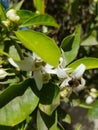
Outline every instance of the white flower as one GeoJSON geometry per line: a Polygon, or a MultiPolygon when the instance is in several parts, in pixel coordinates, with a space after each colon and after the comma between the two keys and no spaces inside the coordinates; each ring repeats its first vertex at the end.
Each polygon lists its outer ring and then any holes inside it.
{"type": "Polygon", "coordinates": [[[0,79],[4,79],[8,74],[4,69],[0,69],[0,79]]]}
{"type": "Polygon", "coordinates": [[[86,66],[84,64],[80,64],[75,70],[76,71],[72,71],[74,72],[70,75],[73,77],[77,78],[77,79],[81,78],[83,74],[86,69],[86,66]]]}
{"type": "Polygon", "coordinates": [[[17,22],[21,19],[20,18],[17,14],[16,11],[17,10],[12,9],[8,10],[8,12],[6,14],[7,17],[10,21],[17,22]]]}
{"type": "Polygon", "coordinates": [[[19,69],[19,67],[15,61],[11,58],[8,58],[9,63],[16,68],[19,69]]]}
{"type": "Polygon", "coordinates": [[[88,104],[92,104],[94,101],[93,97],[89,95],[86,99],[85,103],[86,102],[88,104]]]}
{"type": "Polygon", "coordinates": [[[90,92],[89,93],[90,96],[92,96],[92,98],[96,99],[97,97],[97,90],[95,88],[91,88],[90,92]]]}

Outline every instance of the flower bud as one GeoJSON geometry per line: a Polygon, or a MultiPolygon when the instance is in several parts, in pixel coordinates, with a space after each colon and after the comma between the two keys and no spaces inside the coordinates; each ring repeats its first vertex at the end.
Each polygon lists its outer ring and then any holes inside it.
{"type": "Polygon", "coordinates": [[[4,21],[2,21],[2,24],[7,27],[10,25],[10,21],[8,20],[4,21]]]}
{"type": "Polygon", "coordinates": [[[16,10],[12,9],[10,9],[6,14],[7,17],[10,21],[17,22],[21,19],[20,18],[16,13],[16,10]]]}
{"type": "Polygon", "coordinates": [[[0,79],[4,79],[8,74],[4,69],[0,69],[0,79]]]}
{"type": "Polygon", "coordinates": [[[94,88],[90,88],[92,89],[89,91],[96,93],[98,91],[94,88]]]}
{"type": "Polygon", "coordinates": [[[90,92],[89,95],[93,97],[95,100],[97,98],[97,94],[94,92],[90,92]]]}
{"type": "Polygon", "coordinates": [[[86,99],[85,103],[86,102],[88,104],[92,104],[94,101],[93,97],[89,95],[86,99]]]}

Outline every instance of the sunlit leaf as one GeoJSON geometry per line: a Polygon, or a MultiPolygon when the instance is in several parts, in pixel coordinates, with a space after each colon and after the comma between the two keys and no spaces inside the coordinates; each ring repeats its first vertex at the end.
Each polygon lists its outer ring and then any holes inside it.
{"type": "Polygon", "coordinates": [[[6,18],[5,11],[0,1],[0,18],[1,20],[5,20],[6,18]]]}
{"type": "Polygon", "coordinates": [[[21,0],[21,1],[13,5],[11,8],[14,8],[15,10],[19,10],[22,6],[25,0],[21,0]]]}
{"type": "Polygon", "coordinates": [[[45,9],[45,0],[33,0],[34,2],[34,4],[36,8],[39,13],[44,13],[45,9]]]}
{"type": "Polygon", "coordinates": [[[16,126],[14,125],[18,124],[27,118],[27,116],[33,112],[36,107],[38,103],[39,99],[35,93],[35,90],[30,88],[32,87],[31,86],[35,87],[36,86],[32,86],[35,84],[30,85],[31,82],[28,80],[27,80],[22,83],[17,85],[13,85],[9,87],[0,94],[0,108],[1,106],[0,111],[0,125],[11,126],[16,126]]]}
{"type": "Polygon", "coordinates": [[[67,37],[63,40],[61,44],[61,48],[64,50],[65,54],[65,56],[67,64],[68,64],[75,59],[78,53],[80,42],[80,35],[81,29],[80,25],[78,26],[77,27],[74,33],[74,34],[71,35],[67,37]]]}
{"type": "Polygon", "coordinates": [[[53,17],[47,14],[41,14],[39,15],[35,15],[35,18],[34,16],[30,18],[25,21],[24,22],[21,26],[26,26],[39,25],[44,25],[53,26],[58,28],[59,26],[56,21],[53,17]]]}
{"type": "Polygon", "coordinates": [[[20,19],[19,23],[20,21],[20,26],[22,24],[29,19],[34,17],[38,14],[31,12],[33,11],[25,10],[18,10],[17,13],[19,15],[20,19]]]}
{"type": "Polygon", "coordinates": [[[86,70],[90,69],[94,69],[98,68],[98,58],[89,57],[85,58],[82,58],[78,60],[77,60],[66,67],[70,68],[72,69],[68,71],[71,72],[78,66],[82,63],[83,64],[86,66],[86,70]]]}
{"type": "Polygon", "coordinates": [[[45,61],[54,66],[57,66],[59,62],[60,55],[60,51],[55,42],[55,41],[44,34],[39,32],[37,32],[30,30],[18,30],[20,31],[16,31],[15,33],[17,37],[22,43],[25,47],[32,51],[33,51],[45,61]]]}

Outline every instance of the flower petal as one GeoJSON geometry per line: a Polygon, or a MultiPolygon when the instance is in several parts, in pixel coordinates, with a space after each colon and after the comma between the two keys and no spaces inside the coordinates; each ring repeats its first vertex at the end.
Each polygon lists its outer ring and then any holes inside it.
{"type": "Polygon", "coordinates": [[[86,68],[87,67],[83,64],[80,64],[71,75],[72,76],[78,79],[81,78],[81,77],[83,74],[86,68]]]}

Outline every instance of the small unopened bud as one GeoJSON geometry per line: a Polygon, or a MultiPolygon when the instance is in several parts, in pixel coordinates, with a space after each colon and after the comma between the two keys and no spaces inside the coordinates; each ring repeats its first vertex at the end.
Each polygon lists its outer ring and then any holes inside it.
{"type": "Polygon", "coordinates": [[[88,104],[92,104],[94,101],[93,97],[89,95],[86,99],[85,103],[86,102],[88,104]]]}
{"type": "Polygon", "coordinates": [[[4,69],[0,69],[0,79],[4,79],[8,74],[4,69]]]}
{"type": "Polygon", "coordinates": [[[94,88],[90,88],[92,89],[89,91],[96,93],[98,91],[94,88]]]}
{"type": "Polygon", "coordinates": [[[94,92],[90,92],[89,95],[93,97],[95,100],[97,98],[97,94],[94,92]]]}
{"type": "Polygon", "coordinates": [[[2,24],[7,27],[10,25],[10,21],[8,20],[4,21],[2,21],[2,24]]]}
{"type": "Polygon", "coordinates": [[[12,9],[10,9],[6,14],[7,17],[10,21],[17,22],[21,19],[20,18],[16,13],[16,10],[12,9]]]}

